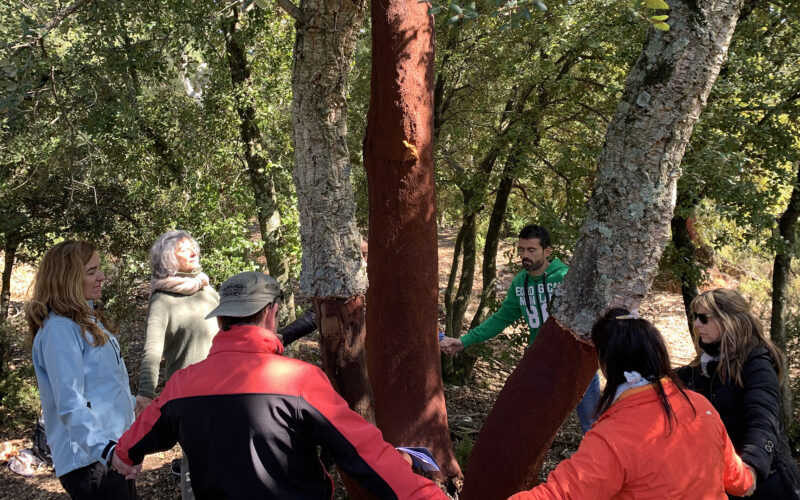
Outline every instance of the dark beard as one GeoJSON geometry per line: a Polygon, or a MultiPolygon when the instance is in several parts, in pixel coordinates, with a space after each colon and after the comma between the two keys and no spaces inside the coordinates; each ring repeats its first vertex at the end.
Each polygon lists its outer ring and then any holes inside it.
{"type": "Polygon", "coordinates": [[[534,261],[528,260],[530,259],[526,259],[522,261],[522,265],[525,270],[529,272],[541,268],[544,264],[544,260],[534,261]]]}

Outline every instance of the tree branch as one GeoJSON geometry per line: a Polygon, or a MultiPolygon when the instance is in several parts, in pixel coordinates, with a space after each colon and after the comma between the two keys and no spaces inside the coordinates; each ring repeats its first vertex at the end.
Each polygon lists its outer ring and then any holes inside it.
{"type": "Polygon", "coordinates": [[[304,16],[301,10],[290,0],[277,0],[278,5],[291,17],[299,24],[304,24],[305,20],[304,16]]]}

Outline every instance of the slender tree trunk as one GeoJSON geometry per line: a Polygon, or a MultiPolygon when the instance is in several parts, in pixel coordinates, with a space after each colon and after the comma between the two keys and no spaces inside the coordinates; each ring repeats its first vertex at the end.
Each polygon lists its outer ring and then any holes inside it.
{"type": "MultiPolygon", "coordinates": [[[[471,295],[474,282],[474,273],[476,257],[476,214],[468,213],[464,217],[457,241],[458,253],[454,252],[453,264],[446,292],[447,298],[452,297],[455,288],[455,299],[445,301],[446,313],[446,334],[456,338],[460,336],[464,319],[471,295]],[[459,257],[461,261],[461,272],[457,288],[454,287],[458,265],[459,257]]],[[[477,357],[474,349],[468,349],[454,356],[441,355],[443,379],[449,383],[460,385],[465,385],[470,381],[477,357]]],[[[469,206],[469,202],[465,202],[465,206],[469,206]]]]}
{"type": "Polygon", "coordinates": [[[607,132],[604,150],[599,158],[593,193],[569,273],[554,299],[552,315],[508,381],[484,425],[470,457],[462,499],[498,500],[535,485],[544,455],[561,424],[578,402],[598,364],[590,346],[583,344],[596,317],[613,305],[637,309],[648,291],[669,233],[681,161],[689,136],[724,61],[743,1],[739,0],[670,0],[670,31],[657,32],[651,28],[643,52],[631,70],[621,102],[607,132]]]}
{"type": "Polygon", "coordinates": [[[306,0],[297,8],[289,3],[287,11],[297,20],[292,81],[293,96],[292,103],[293,141],[295,155],[294,181],[297,190],[302,249],[301,294],[314,298],[322,352],[337,354],[326,357],[323,368],[351,407],[368,417],[371,397],[367,373],[363,369],[365,363],[363,311],[357,306],[363,299],[367,285],[360,249],[361,237],[356,225],[354,196],[350,174],[350,159],[347,147],[346,100],[347,83],[352,55],[366,9],[364,0],[306,0]]]}
{"type": "Polygon", "coordinates": [[[492,212],[490,217],[485,241],[482,268],[482,284],[483,288],[477,310],[470,325],[470,329],[475,328],[487,318],[496,305],[497,287],[497,273],[496,262],[501,230],[505,217],[508,201],[514,181],[512,174],[516,166],[516,156],[511,155],[508,159],[504,168],[494,201],[492,212]]]}
{"type": "Polygon", "coordinates": [[[370,252],[369,272],[367,358],[375,399],[376,420],[386,439],[396,445],[422,445],[431,449],[450,484],[461,475],[450,441],[441,375],[437,330],[438,308],[438,255],[432,134],[433,130],[434,29],[432,16],[427,15],[427,4],[397,0],[372,3],[372,63],[371,94],[364,145],[364,158],[368,179],[370,206],[369,216],[370,252]]]}
{"type": "Polygon", "coordinates": [[[672,240],[675,252],[673,256],[672,268],[681,285],[681,293],[688,324],[688,332],[692,337],[693,327],[693,319],[690,304],[699,293],[698,289],[702,276],[696,260],[696,250],[689,231],[688,220],[692,215],[697,203],[686,199],[685,195],[679,191],[677,205],[683,209],[675,212],[671,221],[671,228],[672,240]]]}
{"type": "Polygon", "coordinates": [[[240,120],[240,136],[244,149],[244,159],[253,188],[262,246],[269,274],[279,282],[284,293],[286,321],[295,320],[294,297],[290,281],[288,260],[282,250],[284,245],[273,175],[266,158],[257,152],[262,144],[262,135],[256,120],[255,106],[246,88],[249,83],[251,73],[246,54],[246,48],[239,29],[239,10],[233,7],[231,16],[223,21],[223,28],[225,35],[226,54],[233,86],[237,95],[236,110],[240,120]]]}
{"type": "Polygon", "coordinates": [[[453,329],[453,314],[454,310],[453,306],[454,298],[454,294],[456,290],[456,282],[461,260],[461,255],[463,247],[463,243],[466,231],[466,227],[462,224],[458,231],[454,245],[453,255],[450,272],[448,278],[448,283],[445,290],[444,304],[445,310],[445,335],[456,338],[460,335],[460,331],[453,329]]]}
{"type": "Polygon", "coordinates": [[[456,338],[461,335],[461,331],[474,284],[474,280],[476,257],[476,213],[467,213],[464,217],[462,224],[464,231],[463,245],[461,254],[462,258],[461,273],[455,297],[451,306],[453,310],[451,317],[451,330],[456,338]]]}
{"type": "Polygon", "coordinates": [[[2,288],[0,291],[0,321],[5,321],[8,316],[10,306],[11,284],[11,278],[13,269],[16,259],[16,253],[20,242],[16,239],[8,237],[4,249],[4,267],[2,275],[2,288]]]}
{"type": "MultiPolygon", "coordinates": [[[[780,239],[780,245],[774,259],[772,307],[770,335],[772,340],[783,353],[787,352],[788,339],[785,322],[785,312],[789,275],[791,271],[792,250],[796,241],[796,228],[798,217],[800,213],[800,162],[798,162],[796,178],[788,206],[778,221],[778,231],[780,239]]],[[[786,422],[790,422],[793,414],[793,400],[788,367],[783,372],[782,391],[784,418],[786,422]]]]}

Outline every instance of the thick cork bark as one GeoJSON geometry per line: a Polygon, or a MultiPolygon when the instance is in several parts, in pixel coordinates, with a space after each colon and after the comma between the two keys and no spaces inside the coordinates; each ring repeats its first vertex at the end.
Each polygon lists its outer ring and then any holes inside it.
{"type": "Polygon", "coordinates": [[[468,500],[497,500],[535,485],[544,455],[561,424],[575,406],[597,366],[587,347],[581,350],[578,338],[587,339],[593,321],[612,305],[637,309],[649,290],[668,237],[682,157],[692,131],[724,61],[743,0],[670,0],[669,32],[651,30],[641,55],[631,70],[621,102],[607,132],[584,225],[566,279],[555,295],[552,317],[508,381],[479,436],[469,461],[467,480],[461,498],[468,500]]]}

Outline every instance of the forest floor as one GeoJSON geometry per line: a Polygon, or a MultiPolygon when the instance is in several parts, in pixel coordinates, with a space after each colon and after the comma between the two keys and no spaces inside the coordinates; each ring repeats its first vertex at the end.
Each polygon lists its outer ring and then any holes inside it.
{"type": "MultiPolygon", "coordinates": [[[[522,348],[509,348],[508,335],[524,334],[524,326],[518,326],[516,331],[502,334],[489,343],[492,352],[477,361],[473,383],[468,386],[446,386],[445,391],[449,423],[457,451],[465,438],[474,439],[493,405],[501,388],[524,352],[522,348]]],[[[640,315],[652,321],[666,337],[675,366],[688,363],[695,355],[688,331],[681,296],[657,277],[655,288],[640,309],[640,315]]],[[[31,477],[16,475],[4,463],[0,468],[0,499],[68,499],[50,467],[44,467],[31,477]]],[[[169,468],[171,460],[181,456],[177,447],[169,451],[148,456],[137,480],[137,489],[140,499],[180,499],[180,487],[178,478],[172,475],[169,468]]],[[[132,318],[120,323],[124,355],[132,383],[137,381],[144,339],[144,323],[146,299],[132,318]]],[[[581,435],[574,411],[561,428],[547,455],[540,479],[544,479],[557,463],[572,454],[579,446],[581,435]]],[[[453,256],[454,230],[441,230],[439,245],[439,262],[440,301],[443,296],[453,256]]],[[[498,253],[498,294],[501,299],[514,276],[509,263],[516,259],[512,240],[502,243],[498,253]]],[[[321,363],[316,333],[290,346],[288,354],[315,364],[321,363]]],[[[20,308],[33,276],[32,270],[24,265],[14,271],[12,279],[12,302],[15,307],[20,308]]],[[[5,446],[17,450],[31,447],[30,435],[20,436],[3,436],[5,446]]],[[[476,281],[465,323],[473,316],[480,291],[480,259],[476,264],[476,281]]],[[[736,286],[735,280],[719,273],[713,273],[711,286],[736,286]]],[[[14,354],[16,365],[28,362],[30,357],[20,342],[14,354]]],[[[337,483],[337,498],[347,498],[337,483]]]]}

